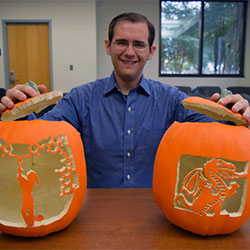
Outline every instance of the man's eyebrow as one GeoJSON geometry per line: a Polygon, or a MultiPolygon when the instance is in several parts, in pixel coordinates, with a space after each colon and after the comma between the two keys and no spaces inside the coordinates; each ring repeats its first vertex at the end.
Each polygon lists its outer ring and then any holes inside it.
{"type": "MultiPolygon", "coordinates": [[[[135,42],[136,43],[146,43],[144,41],[140,40],[134,40],[133,43],[135,42]]],[[[119,39],[119,38],[114,41],[123,41],[126,42],[124,41],[128,42],[128,40],[126,39],[121,39],[123,38],[119,39]]]]}
{"type": "Polygon", "coordinates": [[[136,40],[132,42],[140,43],[144,43],[145,45],[145,42],[140,40],[136,40]]]}
{"type": "Polygon", "coordinates": [[[122,39],[117,39],[114,41],[127,41],[125,42],[129,41],[125,39],[120,38],[122,39]]]}

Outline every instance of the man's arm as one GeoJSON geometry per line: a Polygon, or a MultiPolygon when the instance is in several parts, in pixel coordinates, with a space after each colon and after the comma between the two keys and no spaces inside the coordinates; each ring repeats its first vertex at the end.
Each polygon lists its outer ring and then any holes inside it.
{"type": "MultiPolygon", "coordinates": [[[[25,85],[16,85],[16,86],[6,92],[6,96],[5,96],[1,99],[0,108],[0,114],[6,110],[7,109],[12,109],[15,103],[26,100],[28,97],[32,97],[38,95],[38,94],[32,87],[25,85]]],[[[211,97],[211,100],[215,101],[219,100],[220,104],[224,105],[231,104],[232,104],[232,111],[241,113],[246,121],[250,124],[250,111],[249,102],[240,95],[239,94],[227,95],[227,96],[220,99],[220,94],[216,93],[211,97]]],[[[44,85],[38,85],[38,88],[41,93],[45,93],[46,91],[46,86],[44,85]]]]}

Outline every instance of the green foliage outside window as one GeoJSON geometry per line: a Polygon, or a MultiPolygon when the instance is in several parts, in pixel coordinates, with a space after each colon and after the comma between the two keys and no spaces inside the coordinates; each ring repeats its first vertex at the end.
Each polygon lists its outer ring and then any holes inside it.
{"type": "Polygon", "coordinates": [[[161,30],[160,63],[160,75],[193,75],[191,76],[210,75],[224,75],[243,76],[244,43],[246,16],[245,12],[247,3],[243,1],[228,2],[222,1],[167,1],[161,1],[161,30]]]}

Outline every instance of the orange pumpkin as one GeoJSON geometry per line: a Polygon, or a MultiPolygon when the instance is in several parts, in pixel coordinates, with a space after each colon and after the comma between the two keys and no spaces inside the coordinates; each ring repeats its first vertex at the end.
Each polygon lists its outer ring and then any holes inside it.
{"type": "Polygon", "coordinates": [[[50,233],[58,231],[68,226],[74,219],[78,213],[84,201],[86,190],[86,170],[84,152],[80,135],[69,123],[52,121],[35,120],[33,121],[20,121],[0,122],[0,231],[6,233],[20,236],[35,237],[43,236],[50,233]]]}
{"type": "MultiPolygon", "coordinates": [[[[250,183],[248,168],[250,157],[249,149],[250,147],[250,131],[244,126],[234,126],[222,124],[217,122],[207,123],[181,123],[175,122],[166,132],[162,139],[158,149],[155,161],[153,181],[153,191],[155,200],[164,213],[167,219],[172,223],[184,229],[197,234],[205,235],[228,234],[240,228],[250,215],[250,195],[248,191],[250,183]]],[[[202,110],[202,105],[209,106],[211,101],[198,99],[195,100],[202,110]]]]}

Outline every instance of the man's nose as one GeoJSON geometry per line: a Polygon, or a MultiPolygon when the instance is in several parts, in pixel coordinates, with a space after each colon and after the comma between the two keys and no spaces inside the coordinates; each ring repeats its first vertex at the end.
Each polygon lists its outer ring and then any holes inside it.
{"type": "Polygon", "coordinates": [[[129,43],[126,49],[126,53],[130,54],[134,54],[135,53],[135,49],[134,48],[133,43],[129,43]]]}

